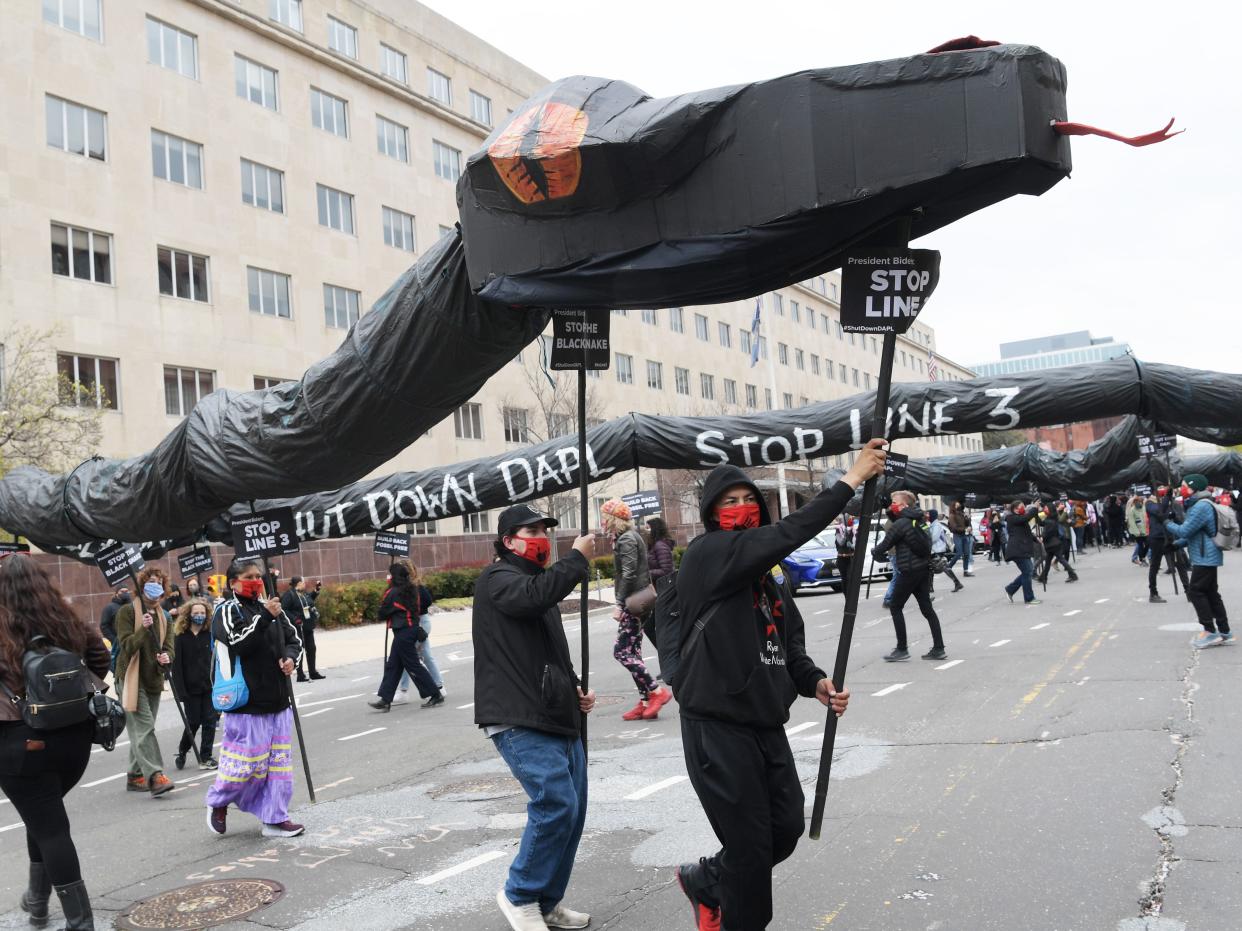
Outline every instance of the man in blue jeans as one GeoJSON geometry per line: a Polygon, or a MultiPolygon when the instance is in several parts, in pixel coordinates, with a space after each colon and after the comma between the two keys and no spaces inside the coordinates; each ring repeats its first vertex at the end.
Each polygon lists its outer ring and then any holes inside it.
{"type": "Polygon", "coordinates": [[[558,524],[528,505],[516,505],[503,511],[498,521],[497,560],[485,569],[476,583],[473,610],[473,639],[475,650],[475,721],[493,743],[529,797],[526,827],[505,887],[497,893],[497,904],[513,931],[587,928],[591,916],[562,906],[585,820],[587,804],[587,766],[581,739],[581,720],[594,706],[595,692],[584,692],[575,673],[558,605],[586,577],[594,546],[593,534],[580,535],[566,556],[549,566],[551,542],[547,531],[558,524]]]}

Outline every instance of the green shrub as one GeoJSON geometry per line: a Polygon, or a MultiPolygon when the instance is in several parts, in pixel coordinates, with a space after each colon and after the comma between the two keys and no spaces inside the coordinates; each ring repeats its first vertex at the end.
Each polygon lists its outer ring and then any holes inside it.
{"type": "Polygon", "coordinates": [[[320,617],[318,626],[325,629],[355,626],[376,621],[378,611],[387,583],[383,580],[365,580],[324,586],[316,602],[320,617]]]}
{"type": "Polygon", "coordinates": [[[591,562],[591,575],[592,581],[596,576],[596,570],[604,579],[613,579],[615,576],[615,568],[613,555],[596,557],[591,562]]]}
{"type": "Polygon", "coordinates": [[[423,573],[423,583],[437,599],[469,597],[473,596],[475,583],[482,571],[482,567],[462,567],[423,573]]]}
{"type": "Polygon", "coordinates": [[[674,547],[673,554],[674,563],[676,568],[679,568],[681,562],[687,547],[674,547]]]}

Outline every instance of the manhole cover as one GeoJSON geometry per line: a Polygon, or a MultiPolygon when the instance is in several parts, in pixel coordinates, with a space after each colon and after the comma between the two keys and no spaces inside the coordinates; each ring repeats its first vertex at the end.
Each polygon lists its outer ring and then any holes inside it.
{"type": "Polygon", "coordinates": [[[434,787],[428,794],[436,800],[448,797],[464,797],[476,800],[506,797],[522,793],[521,784],[509,775],[497,775],[460,781],[434,787]]]}
{"type": "Polygon", "coordinates": [[[249,878],[245,879],[211,881],[171,890],[133,904],[116,919],[116,927],[128,931],[146,931],[151,928],[167,931],[196,931],[244,918],[278,901],[284,894],[284,886],[272,880],[249,878]]]}

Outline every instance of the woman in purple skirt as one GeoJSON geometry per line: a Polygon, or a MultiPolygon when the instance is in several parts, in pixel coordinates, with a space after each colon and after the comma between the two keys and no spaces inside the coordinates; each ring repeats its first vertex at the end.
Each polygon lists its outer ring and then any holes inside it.
{"type": "Polygon", "coordinates": [[[296,629],[281,610],[279,597],[266,598],[260,567],[255,562],[234,562],[227,571],[227,584],[233,596],[218,606],[213,623],[216,651],[217,674],[230,674],[238,658],[249,694],[246,703],[225,713],[218,776],[207,794],[208,824],[213,833],[224,835],[229,804],[259,817],[264,837],[293,837],[303,833],[304,827],[289,820],[288,811],[293,792],[292,723],[289,680],[303,649],[296,629]]]}

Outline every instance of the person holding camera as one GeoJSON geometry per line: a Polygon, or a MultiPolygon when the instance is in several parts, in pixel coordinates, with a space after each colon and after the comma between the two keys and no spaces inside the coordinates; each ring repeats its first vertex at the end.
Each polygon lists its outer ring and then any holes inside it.
{"type": "Polygon", "coordinates": [[[393,633],[393,640],[377,699],[368,705],[384,713],[390,710],[403,670],[408,672],[424,701],[423,708],[436,707],[444,703],[443,693],[435,683],[420,657],[417,644],[429,636],[419,623],[423,612],[420,593],[406,565],[395,561],[389,566],[390,587],[385,593],[377,614],[378,621],[388,622],[393,633]]]}
{"type": "Polygon", "coordinates": [[[153,798],[163,796],[174,788],[174,783],[164,774],[164,765],[155,727],[165,680],[164,673],[171,666],[175,652],[173,623],[161,604],[165,594],[166,578],[162,570],[154,566],[146,566],[137,577],[137,601],[124,605],[117,613],[117,638],[120,646],[117,658],[115,680],[126,713],[126,731],[130,741],[127,791],[148,791],[153,798]]]}
{"type": "Polygon", "coordinates": [[[309,673],[309,678],[304,671],[301,658],[297,668],[297,682],[327,678],[316,669],[316,650],[314,633],[319,613],[315,605],[321,585],[319,582],[313,590],[308,591],[304,577],[294,575],[290,580],[289,587],[281,598],[281,606],[285,614],[297,629],[302,640],[304,657],[309,673]]]}
{"type": "MultiPolygon", "coordinates": [[[[30,915],[30,924],[40,927],[47,923],[49,899],[54,888],[64,911],[67,931],[94,931],[91,903],[84,884],[64,798],[79,781],[89,762],[95,719],[55,730],[34,730],[24,722],[18,702],[6,696],[0,703],[0,789],[11,803],[25,826],[29,867],[28,886],[21,899],[20,907],[30,915]]],[[[83,657],[89,671],[101,680],[109,672],[110,654],[97,629],[68,608],[66,599],[44,569],[28,556],[17,554],[0,559],[0,682],[16,697],[24,692],[23,657],[36,637],[46,638],[52,645],[83,657]]]]}

